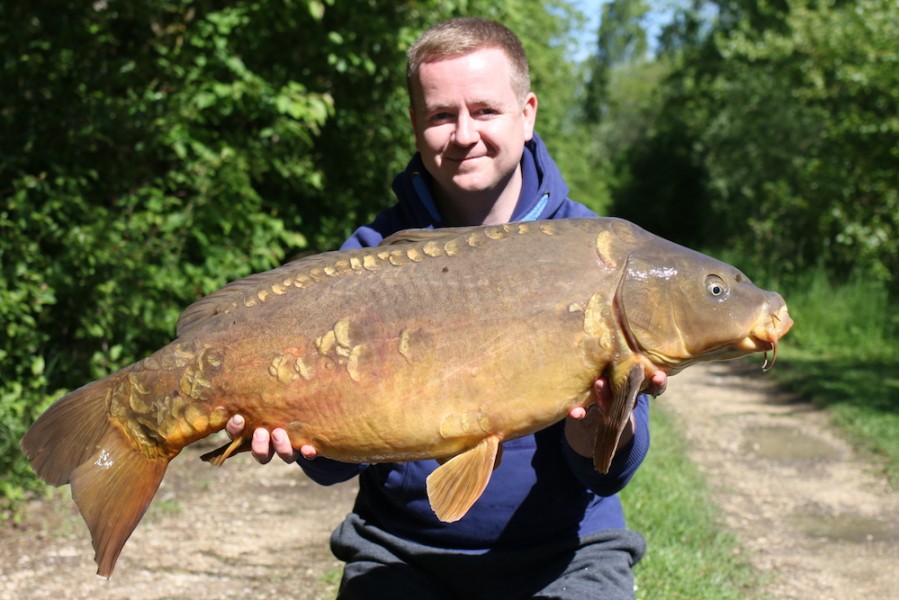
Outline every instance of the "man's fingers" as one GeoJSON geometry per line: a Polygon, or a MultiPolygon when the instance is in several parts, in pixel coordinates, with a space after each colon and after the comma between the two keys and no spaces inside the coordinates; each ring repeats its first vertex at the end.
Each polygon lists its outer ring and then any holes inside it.
{"type": "Polygon", "coordinates": [[[300,452],[304,459],[309,460],[314,460],[317,456],[317,451],[313,446],[306,444],[301,447],[300,452]]]}
{"type": "Polygon", "coordinates": [[[267,429],[259,428],[254,431],[251,443],[251,451],[256,460],[262,464],[267,464],[272,458],[274,454],[274,449],[270,442],[270,435],[267,429]]]}
{"type": "Polygon", "coordinates": [[[576,406],[569,410],[568,416],[573,419],[579,420],[584,418],[586,416],[587,412],[585,408],[581,406],[576,406]]]}
{"type": "Polygon", "coordinates": [[[277,428],[272,431],[271,438],[272,446],[281,459],[288,463],[295,462],[297,454],[293,448],[288,435],[284,429],[277,428]]]}
{"type": "MultiPolygon", "coordinates": [[[[280,427],[275,429],[270,433],[266,428],[256,428],[253,433],[251,441],[251,453],[260,464],[268,464],[276,453],[283,460],[288,463],[295,462],[300,453],[293,449],[291,441],[286,431],[280,427]]],[[[226,430],[229,436],[233,439],[241,435],[245,427],[245,419],[240,415],[233,415],[226,425],[226,430]]],[[[306,444],[302,449],[302,455],[309,460],[314,459],[317,455],[315,448],[306,444]]]]}
{"type": "Polygon", "coordinates": [[[235,414],[230,418],[226,424],[226,431],[230,438],[233,439],[241,434],[245,426],[244,418],[240,414],[235,414]]]}
{"type": "Polygon", "coordinates": [[[650,384],[647,390],[652,396],[657,397],[665,392],[667,385],[667,374],[662,371],[658,371],[650,378],[650,384]]]}

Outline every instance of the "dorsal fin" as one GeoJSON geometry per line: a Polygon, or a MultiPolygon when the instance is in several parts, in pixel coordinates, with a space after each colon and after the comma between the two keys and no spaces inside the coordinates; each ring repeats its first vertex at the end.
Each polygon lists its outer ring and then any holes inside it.
{"type": "Polygon", "coordinates": [[[270,292],[276,284],[291,285],[299,275],[310,272],[317,267],[321,269],[332,266],[336,263],[336,252],[327,252],[299,258],[280,267],[265,272],[253,274],[229,283],[220,289],[188,306],[180,315],[176,328],[177,335],[181,336],[195,328],[201,326],[217,315],[239,306],[243,306],[244,298],[249,298],[265,290],[270,292]]]}
{"type": "Polygon", "coordinates": [[[452,228],[430,229],[408,229],[397,232],[383,239],[379,245],[381,246],[408,243],[423,242],[453,238],[479,228],[480,227],[456,227],[452,228]]]}

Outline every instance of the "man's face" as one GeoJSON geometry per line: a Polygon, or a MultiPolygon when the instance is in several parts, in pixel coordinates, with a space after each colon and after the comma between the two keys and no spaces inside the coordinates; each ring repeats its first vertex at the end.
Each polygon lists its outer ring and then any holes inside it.
{"type": "Polygon", "coordinates": [[[532,137],[537,107],[537,98],[530,92],[524,100],[516,96],[512,86],[511,67],[505,53],[501,49],[486,48],[456,58],[421,64],[417,81],[412,81],[413,105],[410,112],[417,148],[429,173],[433,176],[441,191],[451,199],[472,193],[491,192],[499,193],[519,166],[524,143],[532,137]]]}

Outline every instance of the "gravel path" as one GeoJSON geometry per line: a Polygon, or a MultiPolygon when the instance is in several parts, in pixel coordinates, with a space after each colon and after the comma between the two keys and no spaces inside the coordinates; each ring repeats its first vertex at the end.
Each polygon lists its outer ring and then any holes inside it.
{"type": "Polygon", "coordinates": [[[899,598],[899,494],[828,425],[828,414],[777,389],[772,378],[760,374],[758,360],[732,363],[714,363],[693,367],[672,378],[666,393],[656,400],[661,408],[676,415],[688,439],[690,459],[704,471],[727,523],[748,550],[752,565],[771,578],[769,597],[786,599],[845,600],[867,598],[899,598]]]}

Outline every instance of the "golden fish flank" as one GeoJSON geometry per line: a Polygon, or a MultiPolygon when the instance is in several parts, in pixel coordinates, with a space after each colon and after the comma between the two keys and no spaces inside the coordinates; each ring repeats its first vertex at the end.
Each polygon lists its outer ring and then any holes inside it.
{"type": "Polygon", "coordinates": [[[193,399],[199,400],[205,398],[213,386],[205,371],[207,367],[212,371],[217,371],[223,361],[222,356],[216,351],[210,349],[209,345],[203,345],[195,355],[194,360],[186,366],[179,383],[180,388],[183,393],[193,399]]]}
{"type": "Polygon", "coordinates": [[[407,256],[411,261],[416,262],[421,262],[425,257],[424,253],[420,249],[416,248],[411,248],[407,250],[407,256]]]}
{"type": "Polygon", "coordinates": [[[481,407],[479,411],[473,412],[453,413],[444,417],[440,424],[439,431],[442,438],[449,439],[472,436],[474,434],[491,434],[489,417],[485,407],[481,407]]]}
{"type": "Polygon", "coordinates": [[[405,328],[400,333],[397,343],[397,351],[410,363],[412,363],[421,356],[421,350],[433,347],[434,342],[433,336],[423,329],[419,328],[405,328]]]}
{"type": "Polygon", "coordinates": [[[283,384],[288,384],[301,377],[295,366],[296,362],[293,356],[286,354],[275,357],[272,361],[268,369],[270,375],[274,377],[283,384]]]}
{"type": "Polygon", "coordinates": [[[382,262],[374,255],[368,254],[363,257],[363,268],[368,271],[378,271],[382,266],[382,262]]]}
{"type": "Polygon", "coordinates": [[[609,231],[604,231],[599,234],[596,239],[596,248],[600,259],[607,268],[613,269],[617,268],[617,266],[611,257],[614,256],[613,248],[617,238],[609,231]]]}
{"type": "Polygon", "coordinates": [[[385,260],[394,266],[398,267],[408,263],[409,259],[403,250],[394,250],[390,252],[382,252],[377,255],[381,260],[385,260]]]}
{"type": "Polygon", "coordinates": [[[308,381],[313,377],[313,369],[304,361],[303,357],[296,357],[292,354],[286,353],[273,358],[268,368],[269,374],[283,384],[287,385],[301,378],[308,381]]]}
{"type": "MultiPolygon", "coordinates": [[[[145,402],[142,396],[148,394],[136,374],[129,374],[126,384],[121,384],[112,393],[110,413],[122,412],[123,405],[116,411],[113,406],[127,398],[131,414],[140,426],[130,427],[131,435],[152,448],[148,448],[152,453],[163,439],[169,441],[194,437],[197,432],[204,431],[211,427],[221,427],[230,416],[223,408],[217,408],[208,413],[203,410],[203,404],[194,402],[205,400],[213,389],[212,380],[223,364],[224,359],[220,352],[205,344],[198,347],[194,344],[176,344],[172,357],[162,357],[160,365],[169,365],[169,370],[184,369],[178,380],[178,390],[165,396],[161,401],[145,402]]],[[[148,366],[144,360],[142,366],[148,366]]]]}
{"type": "Polygon", "coordinates": [[[607,325],[610,318],[611,307],[603,298],[600,294],[593,294],[589,300],[587,306],[584,311],[584,332],[590,337],[598,340],[601,347],[608,349],[613,347],[614,341],[607,325]]]}
{"type": "Polygon", "coordinates": [[[288,292],[292,282],[290,279],[286,281],[281,283],[276,283],[272,285],[272,292],[278,295],[283,295],[288,292]]]}
{"type": "Polygon", "coordinates": [[[316,346],[320,355],[330,358],[338,365],[345,367],[348,374],[354,381],[360,381],[359,366],[359,361],[364,349],[364,344],[353,345],[350,336],[350,323],[349,318],[343,318],[335,323],[332,329],[316,339],[316,346]]]}
{"type": "Polygon", "coordinates": [[[128,406],[136,413],[147,413],[150,409],[150,405],[146,400],[152,400],[152,398],[146,398],[149,392],[141,383],[137,375],[133,373],[129,373],[127,379],[127,384],[128,406]]]}
{"type": "Polygon", "coordinates": [[[411,331],[407,328],[401,332],[398,344],[398,349],[399,353],[411,363],[413,359],[410,345],[411,331]]]}
{"type": "Polygon", "coordinates": [[[305,363],[302,357],[298,357],[295,362],[294,367],[299,374],[303,379],[307,381],[311,379],[313,375],[312,369],[305,363]]]}

